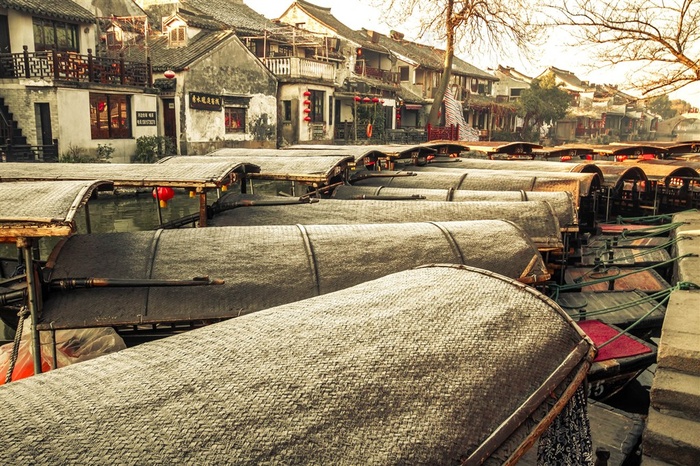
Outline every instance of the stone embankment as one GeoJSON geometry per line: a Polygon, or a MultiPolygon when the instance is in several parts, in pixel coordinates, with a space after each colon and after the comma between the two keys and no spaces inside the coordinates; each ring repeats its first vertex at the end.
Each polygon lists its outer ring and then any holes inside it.
{"type": "MultiPolygon", "coordinates": [[[[651,404],[642,442],[643,459],[642,466],[672,465],[695,466],[700,464],[700,288],[691,287],[672,292],[667,308],[659,345],[657,367],[651,390],[651,404]]],[[[676,245],[676,257],[691,255],[678,260],[674,274],[674,283],[684,282],[700,285],[700,211],[676,214],[672,221],[686,223],[676,230],[676,237],[681,238],[676,245]]]]}

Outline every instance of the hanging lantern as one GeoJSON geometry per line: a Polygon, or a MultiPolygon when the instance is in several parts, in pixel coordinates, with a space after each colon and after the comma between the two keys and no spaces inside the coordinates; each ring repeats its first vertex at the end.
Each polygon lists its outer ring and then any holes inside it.
{"type": "Polygon", "coordinates": [[[308,91],[306,91],[302,94],[306,97],[307,97],[311,96],[311,92],[307,90],[308,91]]]}
{"type": "Polygon", "coordinates": [[[356,95],[357,96],[354,96],[355,103],[356,102],[360,102],[362,100],[361,97],[360,97],[356,95]]]}
{"type": "Polygon", "coordinates": [[[169,69],[170,70],[166,70],[163,74],[165,78],[169,79],[173,79],[176,75],[174,71],[169,69]]]}
{"type": "Polygon", "coordinates": [[[385,102],[382,98],[380,101],[380,105],[381,103],[383,105],[385,102]]]}
{"type": "Polygon", "coordinates": [[[367,97],[365,97],[361,100],[365,103],[369,103],[371,100],[370,98],[366,96],[367,97]]]}
{"type": "Polygon", "coordinates": [[[189,190],[189,196],[190,198],[194,198],[196,195],[196,194],[195,190],[189,190]]]}
{"type": "Polygon", "coordinates": [[[304,119],[304,121],[309,122],[311,121],[311,117],[307,115],[304,119]]]}
{"type": "Polygon", "coordinates": [[[159,204],[161,208],[167,207],[167,201],[173,198],[175,193],[173,189],[169,187],[158,187],[153,189],[152,194],[153,198],[159,200],[160,202],[159,204]]]}
{"type": "Polygon", "coordinates": [[[305,108],[304,107],[303,112],[308,114],[309,112],[310,114],[311,110],[310,108],[305,108]]]}
{"type": "Polygon", "coordinates": [[[372,102],[376,104],[377,103],[379,102],[379,98],[375,96],[375,97],[372,98],[372,102]]]}
{"type": "Polygon", "coordinates": [[[311,101],[307,99],[308,100],[304,100],[303,103],[303,104],[308,106],[309,105],[311,104],[311,101]]]}

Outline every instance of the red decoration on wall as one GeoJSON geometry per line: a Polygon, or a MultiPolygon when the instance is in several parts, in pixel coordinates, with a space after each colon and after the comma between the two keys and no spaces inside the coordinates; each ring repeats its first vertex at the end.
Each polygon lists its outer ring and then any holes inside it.
{"type": "Polygon", "coordinates": [[[308,114],[309,112],[310,114],[311,110],[310,108],[305,108],[304,107],[303,112],[308,114]]]}
{"type": "Polygon", "coordinates": [[[309,122],[311,121],[311,117],[307,115],[304,119],[304,121],[309,122]]]}
{"type": "Polygon", "coordinates": [[[306,97],[307,97],[311,96],[311,92],[307,90],[308,91],[306,91],[302,94],[306,97]]]}
{"type": "Polygon", "coordinates": [[[165,78],[169,79],[173,79],[176,75],[174,71],[172,70],[166,70],[163,75],[164,75],[165,78]]]}
{"type": "Polygon", "coordinates": [[[355,103],[356,102],[360,102],[362,100],[361,97],[357,96],[354,96],[355,103]]]}
{"type": "Polygon", "coordinates": [[[308,100],[304,100],[303,103],[303,104],[308,106],[309,105],[311,104],[311,101],[307,99],[308,100]]]}
{"type": "Polygon", "coordinates": [[[369,103],[371,100],[370,98],[366,96],[367,97],[365,97],[361,100],[365,103],[369,103]]]}
{"type": "Polygon", "coordinates": [[[379,98],[377,97],[373,97],[372,100],[373,103],[377,103],[379,102],[379,98]]]}

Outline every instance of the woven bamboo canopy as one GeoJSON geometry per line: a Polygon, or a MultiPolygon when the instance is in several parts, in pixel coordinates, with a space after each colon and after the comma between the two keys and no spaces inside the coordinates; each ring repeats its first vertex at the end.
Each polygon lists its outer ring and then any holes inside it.
{"type": "Polygon", "coordinates": [[[302,224],[307,225],[367,224],[378,223],[404,223],[428,221],[501,220],[511,221],[521,227],[530,237],[540,250],[557,249],[563,248],[559,223],[550,204],[543,201],[513,202],[450,202],[422,201],[344,200],[322,199],[317,202],[285,205],[255,205],[245,206],[246,196],[231,193],[226,195],[218,202],[222,205],[233,205],[238,207],[221,212],[213,217],[209,223],[214,226],[275,225],[302,224]]]}
{"type": "Polygon", "coordinates": [[[415,145],[395,144],[345,145],[340,146],[336,145],[298,144],[287,147],[284,151],[301,152],[311,155],[318,153],[325,153],[329,151],[352,151],[356,156],[358,162],[364,157],[369,157],[375,161],[377,157],[384,158],[403,159],[418,156],[425,156],[436,153],[436,149],[428,145],[422,144],[415,145]]]}
{"type": "MultiPolygon", "coordinates": [[[[412,171],[435,172],[443,173],[452,172],[458,173],[465,172],[469,174],[478,173],[506,179],[510,177],[519,177],[525,175],[530,175],[538,179],[551,180],[561,180],[572,179],[577,181],[580,184],[579,191],[580,196],[585,197],[591,195],[593,191],[600,187],[602,182],[602,177],[597,169],[596,173],[578,172],[552,172],[547,169],[541,171],[535,170],[507,169],[504,167],[500,169],[487,169],[467,168],[461,163],[455,163],[446,168],[437,166],[409,167],[404,170],[412,171]]],[[[508,163],[522,163],[515,161],[500,161],[508,163]]],[[[491,162],[499,162],[497,161],[488,161],[491,162]]]]}
{"type": "Polygon", "coordinates": [[[485,459],[515,463],[558,415],[583,382],[594,353],[592,344],[555,303],[528,286],[481,269],[435,266],[404,271],[337,292],[269,309],[148,343],[8,384],[0,390],[0,402],[6,415],[0,434],[2,464],[180,464],[194,462],[201,464],[450,464],[465,458],[465,465],[481,464],[485,459]]]}
{"type": "Polygon", "coordinates": [[[413,197],[426,200],[437,201],[467,202],[472,201],[509,201],[513,202],[534,201],[546,201],[551,205],[558,219],[560,226],[565,230],[577,230],[578,221],[576,204],[571,194],[565,191],[549,192],[525,191],[470,191],[466,190],[402,188],[344,185],[336,188],[331,196],[335,199],[386,199],[405,200],[413,197]]]}
{"type": "Polygon", "coordinates": [[[483,169],[494,170],[523,171],[548,172],[575,173],[594,173],[602,178],[602,171],[593,163],[567,163],[550,161],[528,160],[490,160],[463,158],[458,158],[459,163],[448,166],[452,168],[483,169]]]}
{"type": "Polygon", "coordinates": [[[578,206],[580,195],[580,182],[575,179],[534,175],[530,173],[506,173],[497,171],[481,170],[460,170],[436,169],[416,171],[412,168],[401,171],[385,171],[377,173],[364,171],[356,174],[351,181],[352,185],[360,186],[435,189],[472,190],[491,191],[495,190],[506,191],[563,191],[571,193],[578,206]]]}
{"type": "MultiPolygon", "coordinates": [[[[110,184],[103,181],[48,181],[39,183],[35,182],[14,182],[0,183],[0,242],[15,241],[18,237],[33,238],[63,236],[68,236],[76,231],[75,217],[80,207],[84,206],[95,189],[110,184]]],[[[31,163],[36,169],[37,165],[31,163]]]]}
{"type": "Polygon", "coordinates": [[[612,163],[601,163],[597,165],[603,173],[603,186],[616,189],[622,188],[626,182],[646,182],[648,179],[646,174],[642,168],[630,164],[612,163]]]}
{"type": "Polygon", "coordinates": [[[550,277],[536,247],[522,229],[509,222],[493,220],[460,222],[317,226],[284,225],[280,226],[203,228],[108,234],[75,235],[58,248],[46,267],[52,282],[76,277],[98,277],[110,279],[163,280],[188,279],[202,275],[224,280],[224,285],[189,287],[101,288],[54,291],[46,299],[39,328],[67,328],[208,320],[234,317],[278,305],[327,293],[396,272],[435,261],[476,266],[528,283],[542,282],[550,277]]]}
{"type": "Polygon", "coordinates": [[[286,180],[307,183],[329,184],[332,178],[340,176],[344,178],[350,165],[354,165],[354,158],[350,156],[329,155],[325,156],[298,156],[234,155],[223,155],[221,151],[204,156],[176,156],[165,158],[160,162],[167,164],[186,163],[220,163],[224,161],[234,164],[242,164],[249,163],[259,167],[260,172],[248,174],[248,178],[275,180],[286,180]]]}

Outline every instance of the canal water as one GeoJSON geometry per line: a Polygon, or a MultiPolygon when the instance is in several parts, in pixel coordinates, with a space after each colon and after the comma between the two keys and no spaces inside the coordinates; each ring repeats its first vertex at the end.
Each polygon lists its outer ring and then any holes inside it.
{"type": "MultiPolygon", "coordinates": [[[[150,190],[133,191],[126,192],[106,193],[102,192],[89,201],[89,212],[91,229],[91,233],[104,233],[127,232],[151,230],[157,228],[159,224],[158,203],[153,197],[150,190]]],[[[190,198],[187,190],[176,190],[173,199],[169,200],[165,208],[160,209],[163,223],[180,218],[199,212],[199,197],[190,198]]],[[[60,239],[43,238],[38,241],[41,259],[46,260],[52,249],[60,239]]],[[[84,208],[81,208],[76,217],[77,233],[87,233],[87,224],[84,208]]],[[[0,257],[13,258],[17,257],[17,250],[14,244],[0,244],[0,257]]],[[[216,199],[217,193],[209,193],[208,203],[211,204],[216,199]]]]}

